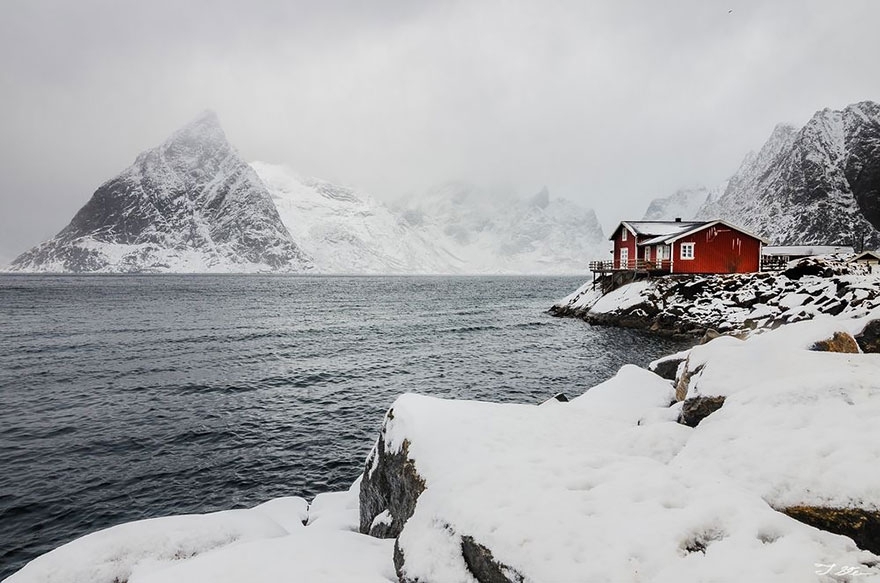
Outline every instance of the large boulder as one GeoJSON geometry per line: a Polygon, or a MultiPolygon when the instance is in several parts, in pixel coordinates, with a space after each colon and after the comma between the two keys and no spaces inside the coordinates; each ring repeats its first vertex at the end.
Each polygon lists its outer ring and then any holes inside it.
{"type": "Polygon", "coordinates": [[[695,427],[704,419],[722,407],[725,400],[724,396],[699,396],[683,400],[679,422],[690,427],[695,427]]]}
{"type": "Polygon", "coordinates": [[[819,352],[855,353],[859,353],[859,346],[855,338],[849,333],[842,331],[837,331],[831,337],[815,342],[809,349],[819,352]]]}
{"type": "Polygon", "coordinates": [[[858,345],[862,352],[869,353],[880,353],[880,320],[871,320],[855,338],[858,345]]]}
{"type": "Polygon", "coordinates": [[[379,437],[367,460],[360,487],[360,532],[379,538],[396,538],[400,533],[405,523],[413,514],[418,497],[425,490],[425,482],[416,469],[415,463],[409,456],[410,441],[405,439],[397,448],[389,447],[386,440],[386,431],[389,424],[394,418],[393,407],[387,414],[379,437]]]}
{"type": "Polygon", "coordinates": [[[797,505],[781,509],[784,513],[801,522],[820,529],[849,537],[861,548],[880,554],[880,511],[861,508],[842,508],[797,505]]]}
{"type": "MultiPolygon", "coordinates": [[[[481,583],[520,583],[527,581],[609,580],[682,581],[714,580],[723,583],[757,580],[767,583],[800,580],[811,575],[813,562],[858,565],[871,575],[880,572],[864,563],[878,558],[861,552],[845,538],[815,530],[771,509],[761,497],[726,479],[672,463],[686,442],[702,428],[692,429],[676,423],[669,407],[673,391],[668,381],[635,367],[625,367],[616,377],[566,404],[547,406],[478,403],[405,395],[396,400],[376,450],[384,454],[372,458],[365,472],[378,485],[382,473],[416,468],[421,483],[388,477],[384,482],[410,486],[418,498],[395,543],[394,560],[398,580],[404,583],[443,581],[477,581],[481,583]]],[[[362,529],[375,524],[378,506],[362,514],[362,529]]]]}

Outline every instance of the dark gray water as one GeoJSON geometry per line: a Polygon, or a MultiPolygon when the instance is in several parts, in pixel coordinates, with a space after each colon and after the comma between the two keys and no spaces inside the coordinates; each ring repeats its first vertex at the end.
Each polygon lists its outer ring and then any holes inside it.
{"type": "Polygon", "coordinates": [[[682,345],[627,330],[593,328],[578,320],[552,318],[543,311],[582,282],[575,278],[315,277],[251,276],[5,276],[0,276],[0,580],[40,554],[87,532],[134,519],[248,506],[282,495],[312,496],[318,492],[347,488],[359,473],[385,411],[398,394],[408,391],[451,397],[536,404],[559,391],[574,395],[611,376],[624,363],[644,364],[655,357],[680,349],[682,345]]]}

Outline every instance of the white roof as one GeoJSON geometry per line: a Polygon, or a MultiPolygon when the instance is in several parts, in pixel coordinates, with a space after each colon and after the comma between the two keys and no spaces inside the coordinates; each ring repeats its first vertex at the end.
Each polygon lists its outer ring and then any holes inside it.
{"type": "MultiPolygon", "coordinates": [[[[668,236],[681,231],[689,229],[695,226],[706,224],[702,221],[698,222],[690,221],[623,221],[620,225],[624,226],[632,233],[644,237],[668,236]]],[[[610,239],[613,239],[619,227],[612,232],[610,239]]]]}
{"type": "Polygon", "coordinates": [[[880,253],[875,251],[867,250],[861,253],[850,260],[851,261],[857,261],[861,260],[872,259],[880,261],[880,253]]]}
{"type": "Polygon", "coordinates": [[[855,253],[853,247],[840,246],[796,245],[794,246],[765,246],[762,251],[763,255],[772,256],[810,256],[834,254],[840,253],[845,254],[855,253]]]}
{"type": "Polygon", "coordinates": [[[652,238],[639,243],[640,246],[662,244],[670,244],[681,238],[716,225],[722,225],[758,240],[765,244],[770,242],[742,228],[722,220],[714,220],[712,221],[681,223],[671,223],[675,225],[685,225],[667,234],[661,234],[652,238]]]}

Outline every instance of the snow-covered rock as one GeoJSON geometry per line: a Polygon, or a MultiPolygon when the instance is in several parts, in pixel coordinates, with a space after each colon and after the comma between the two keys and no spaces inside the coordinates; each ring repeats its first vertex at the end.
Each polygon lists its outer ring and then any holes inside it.
{"type": "Polygon", "coordinates": [[[825,109],[817,112],[802,129],[780,123],[759,152],[748,155],[719,198],[704,205],[696,215],[699,220],[722,218],[767,238],[775,244],[809,244],[830,245],[859,243],[862,237],[867,248],[880,247],[880,114],[880,104],[866,100],[849,106],[840,111],[825,109]]]}
{"type": "Polygon", "coordinates": [[[247,510],[233,510],[201,515],[174,516],[131,522],[86,535],[37,558],[7,579],[3,583],[214,583],[274,583],[280,580],[293,580],[320,583],[354,582],[361,583],[384,583],[397,580],[392,560],[393,543],[357,534],[359,479],[348,491],[320,494],[310,504],[302,498],[288,497],[274,499],[247,510]]]}
{"type": "MultiPolygon", "coordinates": [[[[686,400],[721,399],[724,405],[704,418],[672,463],[683,470],[718,472],[760,496],[776,509],[808,508],[815,517],[846,513],[859,519],[836,527],[852,537],[863,547],[880,553],[880,471],[875,461],[880,455],[880,386],[880,354],[820,352],[813,349],[817,342],[837,334],[857,334],[867,323],[880,317],[880,309],[863,318],[851,320],[820,317],[752,336],[744,341],[723,337],[691,349],[685,366],[680,371],[680,378],[685,380],[686,400]]],[[[800,517],[809,522],[809,512],[800,517]]]]}
{"type": "MultiPolygon", "coordinates": [[[[847,565],[868,575],[880,575],[874,555],[858,550],[849,539],[810,528],[772,509],[759,494],[720,473],[687,465],[679,456],[700,431],[675,423],[674,408],[667,407],[673,393],[669,382],[634,367],[625,367],[616,377],[568,403],[548,407],[451,401],[405,394],[397,400],[387,416],[378,446],[388,455],[402,455],[425,486],[397,539],[395,562],[402,581],[732,581],[832,581],[816,575],[817,565],[847,565]]],[[[395,476],[380,476],[383,467],[368,464],[363,480],[394,482],[395,476]]],[[[392,498],[387,513],[395,515],[392,498]]]]}
{"type": "Polygon", "coordinates": [[[215,272],[304,271],[312,267],[311,261],[292,240],[265,186],[251,167],[244,162],[228,142],[215,114],[206,112],[176,132],[163,144],[139,155],[132,166],[101,186],[65,229],[53,238],[19,256],[11,266],[16,271],[70,272],[215,272]]]}
{"type": "Polygon", "coordinates": [[[660,333],[701,335],[709,328],[724,332],[744,332],[809,319],[819,314],[844,315],[852,317],[864,314],[880,304],[880,276],[870,274],[861,266],[834,258],[806,258],[793,262],[783,271],[746,274],[670,276],[638,281],[620,287],[604,295],[589,282],[550,308],[550,313],[559,316],[580,317],[591,323],[641,328],[660,333]]]}
{"type": "Polygon", "coordinates": [[[240,544],[169,565],[164,568],[135,574],[128,583],[277,583],[281,581],[300,581],[306,583],[396,583],[397,579],[392,559],[393,542],[381,540],[352,532],[305,528],[282,537],[240,544]]]}
{"type": "Polygon", "coordinates": [[[122,524],[84,536],[42,555],[8,578],[3,583],[115,583],[127,581],[135,571],[159,569],[173,562],[184,560],[215,549],[235,544],[287,535],[288,531],[277,521],[269,517],[266,512],[250,510],[232,510],[202,515],[184,515],[149,519],[122,524]]]}

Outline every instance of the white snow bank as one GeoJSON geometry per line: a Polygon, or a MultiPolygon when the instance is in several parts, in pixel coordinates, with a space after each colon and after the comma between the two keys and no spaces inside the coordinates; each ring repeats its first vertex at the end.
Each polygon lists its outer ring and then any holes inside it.
{"type": "Polygon", "coordinates": [[[857,550],[851,540],[815,530],[772,510],[761,498],[722,475],[668,464],[697,431],[672,422],[639,423],[670,399],[670,384],[649,373],[626,366],[619,375],[566,406],[552,407],[490,404],[405,395],[397,400],[386,423],[386,448],[397,452],[406,439],[411,459],[427,486],[399,538],[407,578],[428,581],[472,581],[461,556],[461,537],[468,536],[491,550],[494,559],[530,581],[726,581],[799,582],[817,580],[814,563],[855,565],[874,556],[857,550]],[[617,396],[627,405],[618,407],[617,396]]]}
{"type": "Polygon", "coordinates": [[[655,374],[634,365],[624,365],[613,378],[590,389],[582,395],[571,400],[569,406],[587,410],[592,415],[611,416],[620,420],[635,423],[650,409],[668,407],[674,400],[674,390],[671,383],[655,374]]]}
{"type": "Polygon", "coordinates": [[[256,541],[225,548],[149,572],[135,572],[129,583],[276,583],[286,581],[309,583],[385,583],[397,581],[392,558],[394,541],[377,539],[361,534],[323,529],[300,528],[289,535],[269,540],[256,541]]]}
{"type": "Polygon", "coordinates": [[[287,531],[292,532],[303,527],[309,518],[309,504],[305,499],[298,497],[282,497],[273,499],[252,508],[252,511],[259,513],[271,519],[287,531]]]}
{"type": "Polygon", "coordinates": [[[202,515],[184,515],[149,519],[122,524],[81,537],[35,559],[7,579],[3,583],[115,583],[126,581],[135,569],[153,569],[224,546],[261,539],[284,536],[288,533],[282,526],[262,513],[249,510],[230,510],[202,515]]]}
{"type": "Polygon", "coordinates": [[[624,310],[646,301],[653,286],[651,280],[643,280],[623,286],[612,291],[595,301],[590,309],[591,313],[609,313],[624,310]]]}
{"type": "Polygon", "coordinates": [[[826,339],[838,331],[860,331],[867,319],[846,321],[824,318],[790,325],[742,341],[723,337],[692,349],[688,369],[693,373],[688,388],[688,397],[722,395],[727,397],[722,408],[703,420],[675,461],[685,472],[718,471],[767,500],[774,508],[802,505],[880,509],[880,383],[880,355],[815,352],[806,349],[816,341],[826,339]]]}
{"type": "Polygon", "coordinates": [[[816,352],[808,349],[817,342],[829,339],[837,332],[851,332],[854,328],[863,327],[865,319],[855,320],[844,320],[821,316],[815,319],[792,324],[761,334],[757,334],[744,341],[728,336],[722,336],[690,350],[686,369],[691,375],[688,387],[688,397],[705,396],[727,396],[743,390],[807,392],[810,387],[820,389],[835,386],[865,386],[869,388],[876,382],[874,378],[879,372],[880,356],[873,355],[816,352]]]}
{"type": "Polygon", "coordinates": [[[310,504],[308,516],[308,527],[313,528],[352,531],[359,531],[359,495],[361,479],[359,477],[346,492],[319,493],[310,504]]]}
{"type": "Polygon", "coordinates": [[[554,304],[557,308],[564,306],[576,311],[585,311],[589,309],[602,297],[603,293],[600,286],[598,289],[592,282],[586,282],[574,292],[554,304]]]}
{"type": "Polygon", "coordinates": [[[359,478],[348,491],[319,494],[311,504],[299,497],[284,497],[271,500],[248,510],[234,510],[201,515],[174,516],[131,522],[81,537],[34,560],[3,583],[62,583],[174,582],[273,582],[292,579],[317,583],[397,581],[393,566],[393,543],[354,533],[358,527],[358,497],[360,482],[359,478]]]}

